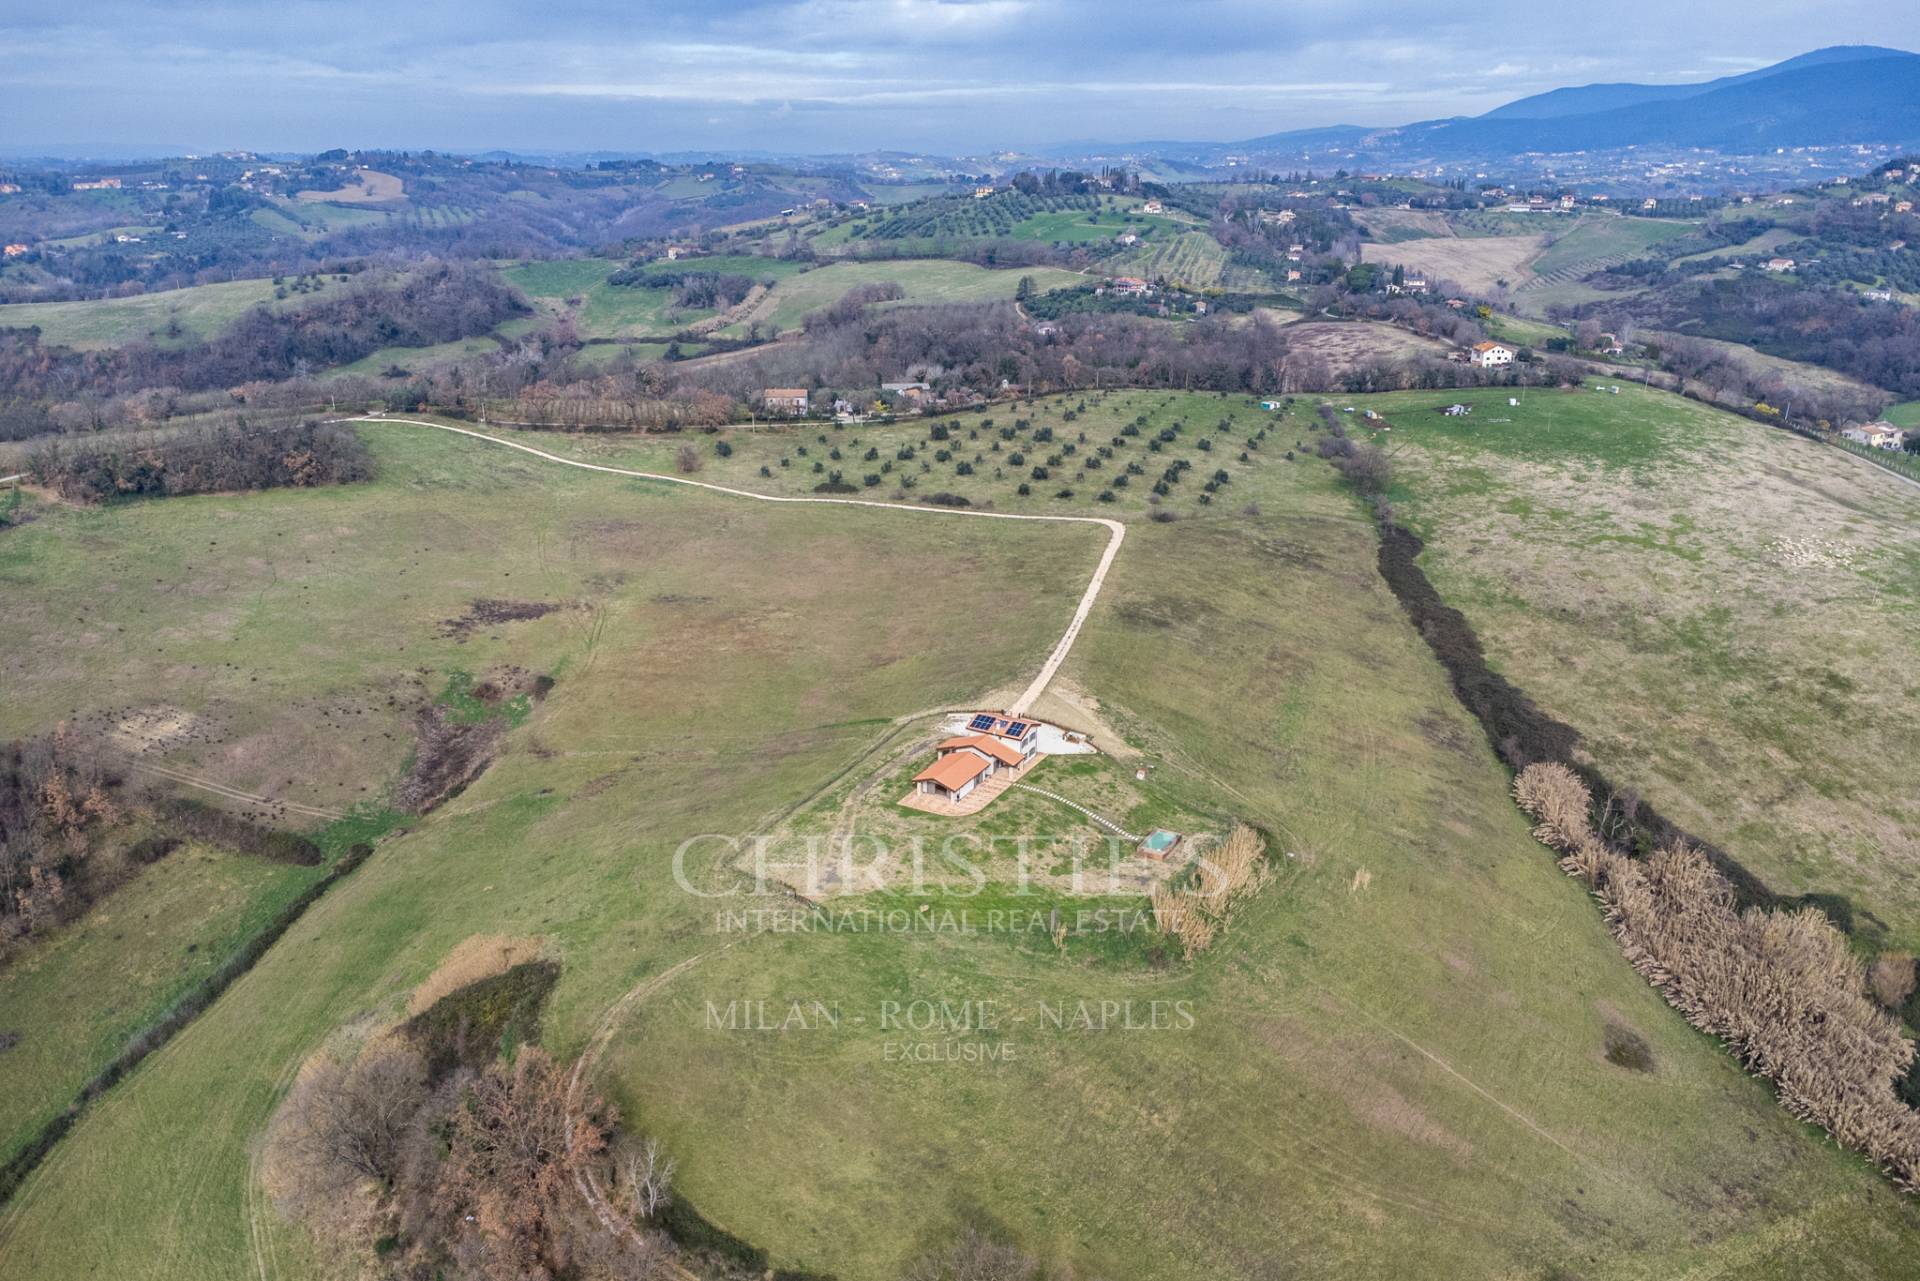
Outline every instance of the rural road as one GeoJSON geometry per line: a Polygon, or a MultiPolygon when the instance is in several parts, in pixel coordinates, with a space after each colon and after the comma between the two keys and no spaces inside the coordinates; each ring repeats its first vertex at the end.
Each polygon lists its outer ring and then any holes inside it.
{"type": "Polygon", "coordinates": [[[1013,716],[1025,715],[1050,682],[1066,658],[1092,610],[1125,537],[1126,526],[1118,520],[1097,517],[1034,515],[931,507],[866,499],[769,495],[670,475],[580,461],[466,428],[425,421],[381,416],[362,416],[332,421],[410,425],[447,431],[525,453],[556,464],[596,472],[666,482],[757,501],[791,504],[826,504],[894,510],[928,516],[1094,525],[1107,529],[1109,540],[1067,627],[1032,682],[1006,712],[1013,716]]]}

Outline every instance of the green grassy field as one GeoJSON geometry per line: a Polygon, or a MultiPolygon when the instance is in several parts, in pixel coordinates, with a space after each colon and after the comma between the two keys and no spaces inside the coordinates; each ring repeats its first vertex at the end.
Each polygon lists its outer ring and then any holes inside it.
{"type": "MultiPolygon", "coordinates": [[[[1279,876],[1193,967],[1134,946],[1052,946],[1012,928],[738,935],[716,912],[789,903],[781,894],[698,897],[735,886],[712,841],[673,870],[688,837],[769,831],[854,779],[897,781],[895,718],[989,700],[1030,673],[1058,631],[1101,542],[1098,530],[750,502],[546,466],[466,439],[371,426],[382,478],[355,489],[177,500],[44,518],[0,542],[11,590],[35,609],[34,651],[63,655],[19,721],[159,693],[190,709],[215,689],[286,721],[320,721],[299,700],[346,698],[369,712],[313,727],[316,760],[333,744],[365,774],[396,768],[400,751],[361,761],[388,691],[507,660],[560,678],[479,783],[381,850],[304,918],[244,981],[89,1115],[0,1217],[0,1249],[22,1276],[320,1274],[308,1247],[264,1198],[251,1146],[299,1061],[347,1025],[376,1026],[459,941],[477,933],[540,935],[563,966],[544,1040],[573,1054],[622,992],[681,960],[699,962],[617,1022],[600,1084],[680,1157],[680,1193],[709,1217],[788,1263],[883,1279],[965,1221],[993,1221],[1048,1259],[1111,1278],[1398,1275],[1799,1277],[1844,1259],[1850,1277],[1904,1276],[1920,1214],[1860,1164],[1793,1121],[1721,1051],[1686,1027],[1619,957],[1586,896],[1530,838],[1491,754],[1377,576],[1371,527],[1322,462],[1281,457],[1311,406],[1280,422],[1244,465],[1233,445],[1274,419],[1243,399],[1142,393],[1021,407],[1027,451],[1076,444],[1063,469],[1144,418],[1111,461],[1191,459],[1166,524],[1136,519],[1100,604],[1041,713],[1098,730],[1151,770],[1139,814],[1250,819],[1271,833],[1279,876]],[[755,999],[830,1003],[838,1024],[776,1034],[709,1028],[708,1006],[755,999]],[[572,603],[548,618],[448,640],[437,624],[479,594],[572,603]],[[890,1030],[885,1001],[993,1002],[993,1035],[890,1030]],[[1189,1001],[1184,1025],[1097,1031],[1045,1011],[1189,1001]],[[902,1065],[887,1056],[900,1044],[1005,1043],[1011,1058],[902,1065]],[[1623,1029],[1647,1042],[1651,1073],[1609,1063],[1605,1041],[1623,1029]],[[1217,457],[1233,478],[1211,506],[1193,495],[1217,457]],[[161,644],[152,656],[114,629],[124,619],[161,644]],[[75,597],[103,602],[98,620],[55,607],[75,597]],[[1145,443],[1181,423],[1158,456],[1145,443]]],[[[820,431],[731,432],[700,478],[805,490],[820,431]]],[[[1588,470],[1689,456],[1656,408],[1621,397],[1577,435],[1603,454],[1588,470]]],[[[958,475],[955,455],[924,480],[1009,510],[1143,513],[1137,487],[1116,504],[1016,496],[1012,470],[958,475]]],[[[680,443],[530,435],[535,446],[585,458],[651,461],[680,443]]],[[[831,448],[927,447],[930,422],[824,430],[831,448]]],[[[979,453],[1016,410],[948,420],[979,453]]],[[[940,911],[1023,902],[997,881],[978,901],[941,896],[940,911]]],[[[1062,819],[1038,806],[1007,813],[1016,826],[1062,819]]],[[[1502,467],[1551,456],[1514,440],[1502,467]]],[[[1072,786],[1139,787],[1127,771],[1072,786]]]]}
{"type": "MultiPolygon", "coordinates": [[[[970,302],[1013,298],[1022,277],[1031,277],[1039,291],[1085,283],[1085,277],[1059,268],[989,269],[962,262],[926,259],[886,260],[882,261],[834,263],[783,278],[752,319],[790,329],[800,324],[808,314],[835,303],[855,286],[876,283],[899,283],[905,292],[905,301],[921,303],[970,302]]],[[[720,332],[744,331],[745,325],[736,325],[720,332]]]]}
{"type": "Polygon", "coordinates": [[[378,225],[395,216],[387,210],[361,207],[340,203],[275,200],[272,205],[286,218],[302,226],[313,239],[337,231],[378,225]]]}
{"type": "Polygon", "coordinates": [[[111,240],[118,235],[145,237],[161,233],[164,229],[154,225],[132,224],[107,228],[84,234],[48,240],[44,244],[60,248],[73,248],[98,244],[111,240]]]}
{"type": "MultiPolygon", "coordinates": [[[[416,374],[464,359],[496,352],[501,349],[501,343],[494,335],[482,336],[420,347],[399,346],[380,349],[358,360],[326,371],[326,377],[375,376],[397,367],[416,374]]],[[[514,326],[524,330],[533,321],[524,317],[501,327],[514,326]]]]}
{"type": "Polygon", "coordinates": [[[1429,542],[1425,560],[1442,593],[1475,623],[1494,663],[1552,712],[1580,729],[1601,767],[1699,836],[1720,846],[1782,893],[1838,895],[1852,905],[1860,945],[1920,945],[1920,895],[1914,888],[1920,814],[1905,764],[1920,747],[1920,686],[1904,659],[1920,641],[1920,492],[1838,452],[1682,400],[1623,384],[1620,396],[1530,391],[1515,409],[1502,391],[1461,394],[1476,413],[1457,420],[1434,414],[1434,395],[1357,399],[1388,414],[1399,479],[1398,509],[1429,542]]]}
{"type": "Polygon", "coordinates": [[[1504,313],[1496,313],[1486,323],[1486,327],[1493,338],[1508,342],[1540,347],[1552,339],[1569,337],[1568,331],[1563,327],[1504,313]]]}
{"type": "Polygon", "coordinates": [[[1665,242],[1684,237],[1696,231],[1698,227],[1693,223],[1607,215],[1581,217],[1573,228],[1557,238],[1532,265],[1535,273],[1546,278],[1563,271],[1598,269],[1586,264],[1608,264],[1642,256],[1665,242]]]}
{"type": "Polygon", "coordinates": [[[278,208],[258,208],[249,213],[250,220],[274,233],[312,238],[315,233],[306,225],[293,218],[278,208]]]}
{"type": "Polygon", "coordinates": [[[83,1085],[114,1057],[134,1034],[151,1024],[183,994],[218,967],[235,948],[323,873],[323,868],[285,865],[190,845],[141,870],[133,880],[74,923],[24,950],[0,971],[0,1031],[19,1036],[19,1042],[0,1056],[0,1159],[11,1157],[45,1122],[66,1108],[83,1085]]]}
{"type": "Polygon", "coordinates": [[[1202,231],[1189,231],[1165,238],[1157,237],[1144,242],[1104,265],[1110,272],[1136,275],[1149,280],[1165,279],[1196,287],[1207,287],[1220,283],[1227,259],[1226,250],[1210,235],[1202,231]]]}
{"type": "MultiPolygon", "coordinates": [[[[689,324],[716,314],[711,310],[673,310],[668,289],[610,285],[606,278],[627,265],[623,261],[589,258],[514,263],[501,268],[503,278],[527,295],[541,312],[552,315],[570,313],[581,336],[619,338],[668,335],[689,324]],[[568,306],[572,299],[580,299],[578,307],[568,306]]],[[[772,259],[725,256],[689,260],[684,269],[746,275],[756,279],[784,279],[799,273],[802,264],[772,259]]],[[[661,264],[662,271],[676,269],[680,264],[661,264]]]]}
{"type": "Polygon", "coordinates": [[[276,286],[268,279],[232,281],[127,297],[81,301],[0,305],[0,326],[38,326],[42,332],[42,341],[50,345],[68,345],[83,349],[100,349],[148,339],[165,343],[209,338],[239,318],[250,307],[263,303],[282,308],[298,307],[340,287],[333,277],[323,277],[321,291],[296,294],[275,302],[276,286]],[[178,333],[169,332],[177,323],[178,333]]]}
{"type": "Polygon", "coordinates": [[[1905,428],[1920,429],[1920,401],[1910,401],[1889,406],[1883,416],[1888,421],[1905,428]]]}
{"type": "Polygon", "coordinates": [[[1014,225],[1011,238],[1056,243],[1083,243],[1110,240],[1128,230],[1138,235],[1150,231],[1156,236],[1175,237],[1185,228],[1182,221],[1163,215],[1141,213],[1140,208],[1145,202],[1135,198],[1107,198],[1102,204],[1097,221],[1093,211],[1066,209],[1035,214],[1014,225]]]}
{"type": "Polygon", "coordinates": [[[1783,227],[1772,227],[1742,242],[1677,257],[1673,261],[1677,263],[1688,263],[1714,257],[1733,257],[1742,255],[1769,254],[1775,251],[1783,244],[1796,238],[1797,234],[1794,230],[1783,227]]]}
{"type": "Polygon", "coordinates": [[[917,200],[949,193],[953,188],[951,184],[941,181],[927,181],[895,184],[874,184],[866,190],[868,197],[873,204],[879,206],[888,206],[904,204],[917,200]]]}

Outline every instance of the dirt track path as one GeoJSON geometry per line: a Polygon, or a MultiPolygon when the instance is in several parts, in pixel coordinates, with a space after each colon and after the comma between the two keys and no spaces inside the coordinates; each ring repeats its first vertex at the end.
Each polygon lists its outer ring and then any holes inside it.
{"type": "Polygon", "coordinates": [[[1036,515],[930,507],[866,499],[787,496],[771,495],[676,476],[579,461],[471,429],[420,420],[374,416],[362,416],[334,421],[398,424],[430,428],[458,434],[532,455],[552,463],[590,471],[666,482],[757,501],[791,504],[826,504],[901,511],[934,518],[965,518],[1094,525],[1107,529],[1109,540],[1067,627],[1031,683],[1006,711],[1013,716],[1025,715],[1063,664],[1093,607],[1125,537],[1126,526],[1118,520],[1097,517],[1036,515]]]}

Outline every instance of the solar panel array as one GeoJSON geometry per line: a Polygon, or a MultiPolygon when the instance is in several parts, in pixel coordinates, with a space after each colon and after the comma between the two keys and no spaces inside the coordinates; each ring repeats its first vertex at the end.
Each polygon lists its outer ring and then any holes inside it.
{"type": "Polygon", "coordinates": [[[1008,735],[1015,738],[1021,737],[1029,726],[1024,722],[1017,721],[1010,724],[1007,731],[1008,735]]]}
{"type": "Polygon", "coordinates": [[[974,717],[970,723],[969,728],[978,731],[992,731],[996,718],[987,714],[979,714],[974,717]]]}

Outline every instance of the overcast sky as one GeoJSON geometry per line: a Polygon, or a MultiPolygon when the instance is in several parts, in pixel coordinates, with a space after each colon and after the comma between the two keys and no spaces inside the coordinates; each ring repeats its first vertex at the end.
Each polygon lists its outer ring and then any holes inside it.
{"type": "Polygon", "coordinates": [[[1403,0],[1159,0],[1141,5],[1117,0],[612,0],[6,0],[0,7],[0,151],[87,154],[239,148],[301,150],[343,147],[556,150],[984,151],[1088,139],[1235,139],[1334,122],[1374,125],[1477,112],[1540,89],[1607,80],[1692,81],[1746,70],[1830,43],[1912,44],[1912,0],[1832,0],[1817,7],[1763,0],[1490,0],[1472,4],[1403,0]]]}

